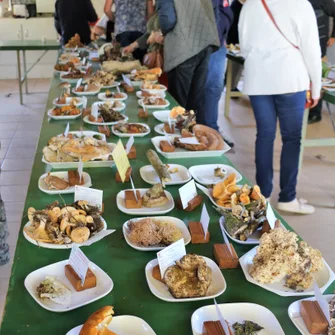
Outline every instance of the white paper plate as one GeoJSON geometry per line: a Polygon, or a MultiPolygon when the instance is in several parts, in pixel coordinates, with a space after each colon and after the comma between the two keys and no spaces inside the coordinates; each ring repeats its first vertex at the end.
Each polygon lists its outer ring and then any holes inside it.
{"type": "Polygon", "coordinates": [[[167,91],[167,87],[163,85],[160,85],[160,89],[145,89],[141,87],[141,90],[144,91],[149,92],[151,94],[156,94],[158,93],[167,91]]]}
{"type": "MultiPolygon", "coordinates": [[[[106,135],[95,131],[84,130],[86,131],[69,131],[69,134],[72,134],[77,136],[80,137],[82,136],[87,137],[99,136],[101,140],[106,141],[106,135]]],[[[56,136],[61,136],[64,134],[60,134],[56,136]]],[[[115,144],[111,143],[109,143],[113,145],[115,144]]]]}
{"type": "Polygon", "coordinates": [[[87,92],[88,91],[80,92],[76,92],[74,87],[72,90],[72,93],[78,96],[91,96],[95,95],[99,93],[101,88],[98,88],[97,91],[93,91],[87,92]]]}
{"type": "MultiPolygon", "coordinates": [[[[172,196],[167,190],[164,191],[169,201],[169,202],[162,206],[158,207],[148,208],[144,207],[135,209],[127,209],[125,205],[125,191],[120,191],[117,195],[117,196],[116,200],[118,209],[124,213],[130,215],[161,215],[165,214],[169,212],[173,209],[175,205],[174,200],[172,196]]],[[[148,189],[137,189],[140,193],[141,197],[143,196],[148,189]]]]}
{"type": "MultiPolygon", "coordinates": [[[[125,103],[120,101],[117,103],[121,105],[121,107],[115,108],[112,109],[119,112],[120,112],[124,110],[126,107],[125,103]]],[[[99,106],[104,104],[104,102],[101,102],[99,101],[92,104],[92,109],[98,109],[99,106]]],[[[113,102],[113,100],[110,100],[110,102],[113,102]]]]}
{"type": "Polygon", "coordinates": [[[211,185],[216,184],[226,179],[227,176],[231,174],[231,173],[235,173],[236,175],[236,180],[237,182],[241,181],[243,177],[242,176],[236,169],[228,165],[220,164],[205,164],[203,165],[199,165],[193,166],[189,168],[189,171],[195,181],[203,185],[211,185]],[[214,169],[219,168],[224,169],[222,170],[226,172],[226,177],[224,178],[215,177],[214,174],[214,169]]]}
{"type": "Polygon", "coordinates": [[[225,279],[223,276],[221,271],[217,265],[214,261],[208,258],[203,256],[207,264],[212,270],[212,282],[210,286],[208,291],[208,295],[204,297],[190,298],[177,299],[173,297],[169,291],[167,286],[163,283],[153,278],[152,273],[154,267],[158,265],[158,261],[159,260],[155,259],[149,262],[146,266],[145,271],[147,282],[151,292],[158,298],[165,301],[170,302],[182,302],[197,301],[215,298],[223,294],[227,287],[225,279]]]}
{"type": "Polygon", "coordinates": [[[53,104],[57,107],[61,107],[68,106],[71,104],[72,99],[75,99],[79,101],[76,103],[75,104],[76,107],[78,107],[82,106],[85,100],[88,100],[84,97],[80,98],[67,97],[69,98],[66,98],[66,102],[65,104],[61,104],[57,103],[58,98],[56,98],[53,100],[53,104]]]}
{"type": "Polygon", "coordinates": [[[66,52],[62,54],[59,58],[59,60],[67,58],[75,57],[79,57],[79,53],[77,52],[66,52]]]}
{"type": "Polygon", "coordinates": [[[89,267],[96,276],[97,278],[97,286],[93,288],[79,292],[75,290],[70,282],[65,275],[64,267],[70,262],[67,259],[41,268],[30,273],[25,279],[24,284],[27,290],[34,300],[44,309],[54,312],[67,312],[89,304],[102,298],[112,291],[114,284],[111,278],[98,266],[94,263],[90,261],[89,267]],[[70,305],[65,305],[57,304],[49,300],[43,300],[39,298],[36,290],[39,284],[44,280],[46,276],[51,276],[55,277],[70,289],[72,294],[70,305]]]}
{"type": "Polygon", "coordinates": [[[322,88],[327,91],[332,92],[334,92],[335,90],[335,86],[333,87],[328,87],[330,86],[327,87],[323,86],[322,88]]]}
{"type": "MultiPolygon", "coordinates": [[[[144,105],[145,108],[148,109],[154,109],[167,108],[170,104],[170,102],[168,100],[164,99],[165,100],[165,104],[163,105],[144,105]]],[[[143,106],[143,99],[139,99],[138,102],[139,106],[143,106]]]]}
{"type": "MultiPolygon", "coordinates": [[[[255,247],[239,259],[240,264],[245,276],[248,281],[280,296],[301,296],[314,295],[313,287],[300,292],[297,292],[284,286],[286,282],[283,280],[277,283],[271,284],[263,284],[258,282],[249,275],[249,269],[253,263],[253,259],[256,254],[257,247],[255,247]]],[[[317,272],[314,272],[313,275],[322,293],[326,290],[329,285],[335,280],[335,276],[334,273],[323,258],[324,265],[323,269],[317,272]]]]}
{"type": "MultiPolygon", "coordinates": [[[[26,239],[31,243],[39,247],[50,249],[71,249],[73,243],[69,244],[54,244],[50,243],[38,242],[34,240],[26,234],[26,233],[23,229],[23,234],[26,239]]],[[[84,243],[76,243],[79,247],[88,246],[99,241],[105,237],[104,233],[107,229],[107,225],[105,220],[101,217],[104,227],[101,231],[97,233],[92,237],[84,243]]],[[[25,227],[27,227],[31,225],[32,224],[28,221],[25,227]]]]}
{"type": "MultiPolygon", "coordinates": [[[[307,301],[305,300],[311,301],[315,301],[315,297],[311,297],[313,298],[308,298],[296,301],[289,306],[288,310],[288,314],[292,322],[297,328],[300,332],[301,334],[306,335],[311,335],[311,334],[308,330],[303,319],[300,314],[300,307],[301,301],[307,301]]],[[[325,295],[324,297],[329,303],[335,296],[335,295],[325,295]]],[[[323,335],[321,334],[316,334],[319,335],[323,335]]]]}
{"type": "MultiPolygon", "coordinates": [[[[164,91],[160,91],[154,94],[155,95],[159,97],[164,98],[166,97],[166,93],[164,91]]],[[[142,91],[138,91],[137,90],[136,95],[139,99],[143,99],[144,98],[142,94],[142,91]]]]}
{"type": "Polygon", "coordinates": [[[52,114],[53,109],[49,109],[47,113],[50,118],[56,120],[72,120],[77,118],[81,116],[82,115],[82,111],[81,109],[80,114],[76,115],[60,116],[56,116],[52,114]]]}
{"type": "MultiPolygon", "coordinates": [[[[73,83],[77,83],[81,78],[72,79],[68,78],[64,78],[64,75],[68,74],[70,72],[67,72],[60,75],[60,80],[63,82],[73,83]]],[[[81,71],[81,72],[84,76],[86,73],[87,72],[81,71]]]]}
{"type": "MultiPolygon", "coordinates": [[[[161,135],[165,135],[164,132],[164,123],[162,123],[160,124],[155,126],[154,131],[159,134],[161,135]]],[[[180,130],[175,128],[175,134],[174,132],[173,136],[181,136],[180,130]]]]}
{"type": "Polygon", "coordinates": [[[120,86],[120,82],[114,81],[114,82],[108,85],[104,86],[101,87],[105,89],[113,88],[119,86],[120,86]]]}
{"type": "MultiPolygon", "coordinates": [[[[45,173],[40,177],[38,182],[38,186],[41,191],[50,195],[57,194],[67,194],[74,193],[75,191],[75,187],[73,186],[68,188],[64,190],[49,190],[44,180],[47,177],[48,173],[45,173]]],[[[58,177],[68,182],[68,171],[62,171],[58,172],[50,172],[50,175],[58,177]]],[[[85,172],[83,172],[82,176],[84,180],[84,184],[80,186],[87,187],[91,187],[92,183],[91,178],[89,174],[85,172]]]]}
{"type": "Polygon", "coordinates": [[[127,99],[128,97],[127,93],[121,92],[123,96],[123,98],[107,98],[106,96],[106,92],[103,92],[98,94],[98,98],[103,101],[123,101],[127,99]]]}
{"type": "MultiPolygon", "coordinates": [[[[164,157],[168,159],[176,159],[183,158],[181,159],[194,158],[217,157],[219,157],[231,149],[225,142],[224,150],[202,151],[188,151],[182,148],[175,148],[175,151],[169,153],[161,151],[160,146],[160,142],[165,140],[167,139],[163,136],[158,136],[151,139],[152,143],[154,146],[157,152],[161,154],[164,157]]],[[[173,139],[177,136],[169,136],[173,144],[173,139]]]]}
{"type": "MultiPolygon", "coordinates": [[[[112,321],[108,326],[108,329],[114,332],[119,335],[156,335],[152,328],[142,319],[135,316],[122,315],[120,316],[113,316],[112,321]]],[[[69,331],[66,335],[79,335],[81,329],[83,325],[81,325],[76,327],[69,331]]]]}
{"type": "Polygon", "coordinates": [[[322,78],[322,85],[325,85],[333,83],[332,82],[332,80],[327,78],[322,78]]]}
{"type": "MultiPolygon", "coordinates": [[[[187,182],[191,179],[191,176],[187,168],[181,165],[175,164],[169,164],[169,169],[167,170],[170,170],[174,168],[178,168],[178,172],[170,174],[172,179],[171,183],[170,181],[165,183],[166,186],[183,184],[187,182]]],[[[161,182],[160,179],[154,169],[151,165],[147,165],[140,168],[140,173],[141,177],[145,182],[149,184],[154,185],[161,182]]]]}
{"type": "MultiPolygon", "coordinates": [[[[139,81],[132,80],[132,75],[130,74],[126,74],[125,76],[130,79],[132,87],[133,86],[138,87],[142,85],[143,81],[144,80],[137,80],[139,81]]],[[[157,80],[153,81],[146,81],[149,83],[156,84],[157,82],[157,80]]]]}
{"type": "MultiPolygon", "coordinates": [[[[69,71],[65,71],[55,70],[54,68],[54,73],[62,75],[63,74],[65,74],[69,71]]],[[[66,64],[67,62],[62,63],[64,62],[62,62],[58,62],[61,64],[66,64]]]]}
{"type": "MultiPolygon", "coordinates": [[[[273,313],[268,309],[260,305],[251,303],[226,303],[224,304],[218,304],[219,308],[226,321],[228,321],[231,326],[236,322],[242,323],[247,320],[255,322],[264,328],[263,330],[257,333],[257,335],[285,335],[285,334],[279,322],[273,313]]],[[[203,324],[207,321],[217,321],[218,318],[215,305],[208,305],[210,306],[205,306],[198,309],[193,313],[191,320],[193,335],[203,335],[203,324]]]]}
{"type": "MultiPolygon", "coordinates": [[[[54,169],[65,169],[78,168],[78,166],[79,162],[47,162],[44,156],[42,158],[42,162],[50,166],[54,169]]],[[[83,163],[85,169],[86,168],[92,168],[109,167],[113,167],[116,163],[112,160],[105,161],[99,160],[101,161],[95,160],[97,161],[91,161],[83,163]]],[[[114,145],[116,144],[111,143],[108,144],[116,146],[114,145]]]]}
{"type": "Polygon", "coordinates": [[[127,122],[129,118],[128,117],[124,115],[124,119],[119,121],[113,122],[93,122],[89,120],[89,115],[86,115],[83,119],[84,122],[93,125],[98,126],[100,125],[104,126],[108,126],[115,125],[121,122],[127,122]]]}
{"type": "MultiPolygon", "coordinates": [[[[168,122],[168,119],[171,111],[169,110],[165,110],[161,111],[155,111],[153,112],[153,116],[159,121],[163,123],[168,122]]],[[[171,117],[171,121],[174,122],[177,120],[172,118],[171,117]]]]}
{"type": "MultiPolygon", "coordinates": [[[[185,245],[189,244],[191,241],[191,236],[187,227],[183,221],[178,218],[171,217],[167,216],[160,216],[156,217],[149,217],[152,219],[167,221],[172,223],[181,231],[184,241],[185,245]]],[[[163,249],[166,247],[144,247],[138,246],[132,243],[129,239],[127,233],[127,226],[129,221],[137,221],[145,219],[146,218],[140,217],[142,218],[136,218],[128,221],[124,223],[123,228],[123,234],[128,245],[137,250],[142,251],[158,251],[163,249]]]]}
{"type": "MultiPolygon", "coordinates": [[[[112,133],[117,136],[120,137],[132,137],[130,136],[137,137],[143,137],[149,134],[150,132],[151,131],[149,126],[145,124],[141,123],[134,123],[145,127],[148,130],[144,133],[138,133],[134,134],[130,133],[122,133],[116,130],[115,129],[115,125],[112,126],[112,133]]],[[[132,122],[131,124],[133,124],[132,122]]]]}

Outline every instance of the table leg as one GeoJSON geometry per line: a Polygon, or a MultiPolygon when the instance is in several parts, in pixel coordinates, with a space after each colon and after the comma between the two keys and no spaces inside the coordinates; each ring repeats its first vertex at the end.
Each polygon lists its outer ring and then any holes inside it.
{"type": "Polygon", "coordinates": [[[228,59],[227,65],[226,80],[226,86],[225,105],[225,117],[229,117],[230,109],[230,104],[232,85],[232,64],[233,66],[232,60],[228,59]]]}
{"type": "Polygon", "coordinates": [[[26,58],[26,54],[25,50],[21,51],[23,52],[23,62],[24,78],[23,76],[25,83],[25,93],[28,94],[28,82],[27,73],[26,58]]]}
{"type": "Polygon", "coordinates": [[[18,77],[19,90],[20,100],[20,104],[23,105],[22,86],[21,77],[21,65],[20,61],[21,63],[20,56],[20,50],[17,50],[17,61],[18,77]]]}
{"type": "Polygon", "coordinates": [[[300,172],[302,165],[304,152],[306,136],[307,134],[308,119],[309,113],[309,109],[305,109],[303,121],[302,132],[301,141],[301,145],[299,163],[299,172],[300,172]]]}

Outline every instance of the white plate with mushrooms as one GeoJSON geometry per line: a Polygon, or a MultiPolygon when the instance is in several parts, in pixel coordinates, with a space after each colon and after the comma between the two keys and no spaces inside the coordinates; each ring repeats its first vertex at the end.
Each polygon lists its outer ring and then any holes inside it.
{"type": "MultiPolygon", "coordinates": [[[[75,186],[70,186],[69,184],[68,171],[62,171],[58,172],[54,172],[43,174],[39,179],[38,186],[41,191],[50,195],[59,194],[70,194],[75,192],[75,186]]],[[[84,179],[84,183],[79,186],[86,187],[91,187],[92,183],[91,178],[89,174],[83,171],[82,178],[84,179]]]]}

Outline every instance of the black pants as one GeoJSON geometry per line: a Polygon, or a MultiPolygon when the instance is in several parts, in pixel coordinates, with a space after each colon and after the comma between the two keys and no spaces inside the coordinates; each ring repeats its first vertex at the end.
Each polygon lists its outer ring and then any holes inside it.
{"type": "Polygon", "coordinates": [[[319,102],[314,108],[310,109],[309,114],[309,116],[310,118],[315,116],[320,117],[321,117],[322,113],[323,100],[321,99],[320,98],[319,102]]]}
{"type": "MultiPolygon", "coordinates": [[[[137,39],[143,35],[143,33],[136,31],[132,31],[128,32],[124,32],[116,36],[116,40],[120,43],[121,47],[125,47],[136,41],[137,39]]],[[[134,58],[139,59],[141,62],[145,54],[145,51],[138,49],[136,49],[133,53],[134,58]]]]}
{"type": "Polygon", "coordinates": [[[197,114],[197,123],[201,123],[204,124],[205,114],[203,99],[204,90],[206,82],[209,60],[212,53],[212,47],[207,47],[198,54],[179,65],[168,73],[169,91],[181,106],[188,110],[194,110],[197,114]]]}

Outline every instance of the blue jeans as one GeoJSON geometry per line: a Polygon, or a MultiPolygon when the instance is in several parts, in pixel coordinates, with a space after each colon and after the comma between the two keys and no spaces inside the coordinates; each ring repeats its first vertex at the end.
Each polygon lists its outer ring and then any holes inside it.
{"type": "Polygon", "coordinates": [[[219,101],[221,97],[224,87],[225,66],[226,58],[226,47],[221,47],[220,49],[211,55],[208,68],[206,83],[204,91],[204,106],[203,110],[205,113],[205,115],[197,115],[197,122],[208,126],[216,130],[219,130],[218,123],[218,111],[219,101]]]}
{"type": "Polygon", "coordinates": [[[279,120],[280,128],[283,145],[281,154],[280,169],[280,186],[281,190],[279,197],[279,202],[290,202],[296,198],[296,189],[297,181],[302,128],[306,97],[306,91],[296,93],[276,95],[264,95],[250,96],[251,103],[253,108],[257,126],[256,151],[256,181],[265,197],[270,197],[273,187],[273,158],[274,142],[276,133],[277,117],[279,120]]]}

